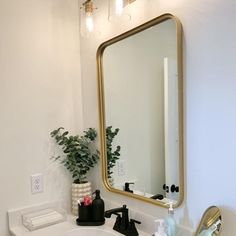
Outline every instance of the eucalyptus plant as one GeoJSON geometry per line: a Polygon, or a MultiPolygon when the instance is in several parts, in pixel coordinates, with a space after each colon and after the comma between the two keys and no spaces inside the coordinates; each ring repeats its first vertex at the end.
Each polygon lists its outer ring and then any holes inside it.
{"type": "Polygon", "coordinates": [[[97,162],[99,158],[99,152],[96,147],[96,141],[97,133],[94,128],[89,128],[88,130],[84,131],[84,135],[78,136],[80,135],[70,136],[68,131],[63,131],[65,128],[61,127],[50,133],[51,137],[55,139],[56,143],[59,145],[63,153],[63,155],[56,156],[51,158],[55,160],[60,160],[60,163],[64,165],[67,169],[72,175],[73,180],[74,178],[74,183],[83,183],[87,182],[87,173],[90,169],[94,167],[97,162]]]}
{"type": "Polygon", "coordinates": [[[116,128],[113,132],[112,127],[113,126],[108,126],[106,129],[106,139],[107,157],[107,163],[108,179],[112,179],[112,175],[113,173],[112,169],[115,165],[117,160],[118,160],[120,156],[120,152],[121,148],[119,145],[114,148],[113,147],[113,142],[115,137],[118,133],[119,132],[119,128],[116,128]]]}

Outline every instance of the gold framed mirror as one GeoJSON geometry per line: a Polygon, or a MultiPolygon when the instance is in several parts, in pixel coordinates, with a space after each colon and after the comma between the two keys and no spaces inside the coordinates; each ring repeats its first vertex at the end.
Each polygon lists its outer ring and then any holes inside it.
{"type": "Polygon", "coordinates": [[[100,128],[102,171],[104,185],[111,192],[124,195],[165,207],[167,202],[173,202],[175,208],[183,202],[184,192],[183,134],[183,113],[182,32],[181,23],[176,17],[170,14],[164,14],[133,29],[101,44],[97,51],[97,62],[100,128]]]}

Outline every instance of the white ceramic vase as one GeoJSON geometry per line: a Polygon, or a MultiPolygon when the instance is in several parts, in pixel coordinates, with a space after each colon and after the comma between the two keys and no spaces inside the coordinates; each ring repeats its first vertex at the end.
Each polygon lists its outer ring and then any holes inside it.
{"type": "Polygon", "coordinates": [[[73,183],[72,186],[72,214],[78,216],[78,201],[79,199],[82,203],[84,197],[86,196],[90,196],[91,198],[92,193],[91,186],[91,182],[86,182],[88,183],[77,184],[73,183]]]}

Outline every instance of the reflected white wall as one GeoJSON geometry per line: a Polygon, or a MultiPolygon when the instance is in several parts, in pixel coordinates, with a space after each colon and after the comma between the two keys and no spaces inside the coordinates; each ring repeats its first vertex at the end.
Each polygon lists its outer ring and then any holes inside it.
{"type": "Polygon", "coordinates": [[[162,187],[166,182],[165,177],[165,139],[164,128],[165,124],[164,117],[164,70],[163,59],[167,56],[176,61],[176,30],[174,21],[169,20],[156,26],[118,42],[106,48],[103,55],[104,75],[104,83],[106,122],[107,126],[119,127],[120,131],[114,143],[121,146],[121,159],[123,159],[126,171],[125,175],[120,176],[116,167],[114,171],[115,186],[124,186],[124,182],[135,182],[133,189],[140,190],[152,194],[163,194],[165,193],[162,187]]]}

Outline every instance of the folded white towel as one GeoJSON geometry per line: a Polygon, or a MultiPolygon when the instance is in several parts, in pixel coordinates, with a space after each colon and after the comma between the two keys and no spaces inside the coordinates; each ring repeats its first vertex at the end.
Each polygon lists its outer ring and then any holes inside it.
{"type": "Polygon", "coordinates": [[[63,215],[62,215],[59,213],[55,211],[44,215],[43,215],[32,218],[31,219],[31,223],[32,227],[37,227],[42,226],[44,225],[53,223],[59,221],[63,219],[63,215]]]}
{"type": "Polygon", "coordinates": [[[54,210],[48,210],[46,211],[42,211],[37,214],[38,215],[33,214],[25,215],[24,217],[24,221],[26,224],[25,226],[31,230],[37,229],[40,228],[56,223],[58,223],[64,220],[65,219],[64,215],[54,210]]]}

